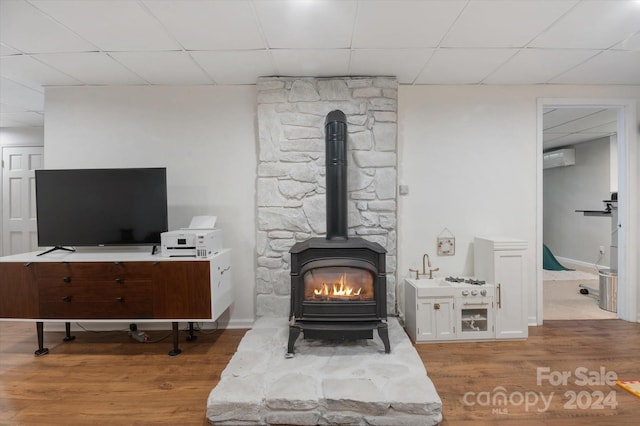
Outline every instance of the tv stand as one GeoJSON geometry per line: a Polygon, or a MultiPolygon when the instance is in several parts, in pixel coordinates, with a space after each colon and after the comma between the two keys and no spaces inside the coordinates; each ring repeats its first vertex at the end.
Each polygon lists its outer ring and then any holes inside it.
{"type": "Polygon", "coordinates": [[[39,254],[37,254],[37,256],[41,256],[55,251],[57,250],[61,250],[66,251],[73,252],[77,251],[73,248],[69,248],[61,246],[55,246],[39,254]]]}
{"type": "Polygon", "coordinates": [[[0,320],[23,320],[35,322],[38,341],[37,357],[50,352],[44,345],[44,322],[64,323],[66,331],[65,342],[75,340],[71,333],[70,322],[127,323],[171,323],[173,332],[173,347],[169,355],[180,355],[178,322],[189,322],[188,341],[194,341],[193,322],[214,322],[233,302],[233,290],[230,273],[231,263],[231,249],[222,249],[209,258],[165,258],[145,252],[126,252],[105,250],[98,252],[85,252],[55,253],[44,256],[36,252],[0,257],[0,320]]]}

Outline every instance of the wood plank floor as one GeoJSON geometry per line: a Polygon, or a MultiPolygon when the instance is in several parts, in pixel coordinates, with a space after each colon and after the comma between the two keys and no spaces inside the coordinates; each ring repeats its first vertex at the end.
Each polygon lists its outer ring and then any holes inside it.
{"type": "MultiPolygon", "coordinates": [[[[76,341],[62,344],[63,333],[45,333],[45,344],[52,353],[41,357],[32,356],[36,345],[34,323],[2,322],[0,326],[0,425],[206,425],[205,412],[207,398],[244,334],[245,330],[224,330],[200,336],[196,342],[187,343],[181,335],[182,354],[176,357],[166,356],[171,344],[171,338],[157,344],[142,344],[134,341],[124,332],[78,332],[76,341]]],[[[597,383],[581,385],[575,374],[577,368],[583,368],[591,375],[603,368],[623,379],[639,379],[640,325],[616,320],[589,320],[585,321],[547,321],[543,327],[530,327],[530,337],[527,341],[442,344],[423,344],[416,347],[443,401],[444,425],[638,425],[640,417],[640,399],[615,386],[597,383]],[[564,371],[571,372],[566,385],[553,385],[547,380],[537,383],[537,368],[545,368],[554,375],[564,371]],[[498,386],[512,399],[502,406],[487,403],[486,397],[493,398],[499,391],[498,386]],[[617,407],[611,408],[612,398],[598,401],[600,393],[606,397],[612,391],[617,407]],[[534,394],[551,402],[547,408],[540,399],[534,404],[534,394]],[[522,403],[519,394],[530,399],[529,407],[522,403]],[[576,398],[573,405],[568,392],[575,392],[576,398]]],[[[168,332],[150,332],[155,340],[165,336],[168,332]]]]}

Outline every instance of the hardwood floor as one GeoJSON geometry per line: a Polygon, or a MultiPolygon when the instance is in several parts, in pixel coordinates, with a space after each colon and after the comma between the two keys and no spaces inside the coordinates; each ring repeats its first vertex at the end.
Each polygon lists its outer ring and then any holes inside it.
{"type": "Polygon", "coordinates": [[[574,321],[546,321],[542,327],[529,327],[529,337],[527,341],[415,345],[443,402],[443,425],[483,425],[498,424],[529,425],[638,425],[640,417],[640,399],[613,384],[602,384],[610,378],[605,375],[615,373],[620,380],[639,380],[640,325],[617,320],[578,320],[574,321]],[[538,385],[538,369],[555,379],[563,372],[569,372],[565,385],[542,377],[538,385]],[[492,402],[501,389],[511,401],[501,406],[492,402]],[[529,406],[522,401],[521,395],[530,400],[529,406]],[[546,409],[541,397],[550,402],[546,409]],[[584,375],[593,379],[584,384],[584,375]],[[601,368],[610,373],[600,374],[601,368]],[[491,397],[491,402],[487,404],[487,396],[491,397]]]}
{"type": "MultiPolygon", "coordinates": [[[[172,338],[156,344],[142,344],[134,341],[124,332],[93,333],[80,331],[75,342],[62,343],[63,333],[45,333],[45,344],[52,353],[38,358],[32,356],[37,344],[34,323],[0,322],[0,425],[207,425],[205,415],[207,398],[244,334],[245,330],[225,330],[199,336],[197,341],[188,343],[181,334],[182,355],[167,357],[172,338]]],[[[516,342],[425,344],[416,347],[443,402],[444,425],[636,425],[640,416],[640,399],[614,385],[595,383],[581,385],[575,373],[578,368],[599,374],[601,367],[623,379],[640,379],[637,357],[640,352],[640,325],[616,320],[585,320],[579,321],[547,321],[543,327],[531,327],[529,340],[516,342]],[[537,383],[537,368],[545,368],[554,377],[564,371],[571,372],[566,385],[553,385],[547,380],[537,383]],[[500,385],[511,401],[504,405],[495,407],[484,398],[497,396],[500,385]],[[575,409],[571,409],[570,393],[576,393],[575,409]],[[530,398],[530,407],[521,402],[519,395],[530,398]],[[598,401],[600,393],[606,397],[612,392],[613,397],[598,401]],[[540,397],[551,401],[547,409],[540,397]],[[614,398],[617,408],[609,407],[614,398]],[[534,405],[534,394],[539,398],[534,405]]],[[[152,339],[159,339],[169,333],[151,332],[152,339]]]]}

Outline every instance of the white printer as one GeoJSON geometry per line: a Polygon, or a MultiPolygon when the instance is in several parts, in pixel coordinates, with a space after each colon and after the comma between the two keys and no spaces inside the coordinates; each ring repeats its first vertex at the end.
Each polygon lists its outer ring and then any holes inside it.
{"type": "Polygon", "coordinates": [[[219,251],[223,248],[222,233],[222,229],[215,229],[216,216],[196,216],[192,220],[188,228],[182,228],[178,230],[165,232],[161,234],[161,253],[163,257],[183,257],[206,258],[213,256],[215,252],[219,251]]]}

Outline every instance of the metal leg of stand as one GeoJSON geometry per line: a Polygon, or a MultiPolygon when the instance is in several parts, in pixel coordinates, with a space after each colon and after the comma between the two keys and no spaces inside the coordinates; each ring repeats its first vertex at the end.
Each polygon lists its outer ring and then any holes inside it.
{"type": "Polygon", "coordinates": [[[44,355],[49,353],[49,349],[43,347],[43,322],[36,322],[37,330],[38,348],[39,349],[35,351],[35,356],[39,356],[44,355]]]}
{"type": "Polygon", "coordinates": [[[64,342],[68,342],[73,340],[77,337],[71,335],[71,326],[70,322],[66,322],[65,325],[66,335],[63,339],[64,342]]]}
{"type": "Polygon", "coordinates": [[[174,322],[172,323],[173,333],[173,349],[167,354],[170,356],[175,356],[180,354],[181,353],[181,349],[179,349],[179,335],[178,322],[174,322]]]}
{"type": "Polygon", "coordinates": [[[196,334],[195,336],[194,333],[194,322],[189,322],[189,335],[188,335],[186,340],[190,342],[193,341],[195,341],[197,338],[196,334]]]}

